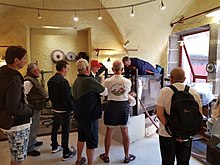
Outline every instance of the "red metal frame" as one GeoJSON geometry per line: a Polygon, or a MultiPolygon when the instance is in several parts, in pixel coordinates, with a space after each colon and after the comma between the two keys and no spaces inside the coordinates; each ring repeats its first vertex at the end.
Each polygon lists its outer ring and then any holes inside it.
{"type": "MultiPolygon", "coordinates": [[[[193,82],[197,81],[195,80],[198,79],[205,79],[207,83],[207,76],[201,75],[196,75],[193,68],[189,55],[186,48],[185,44],[184,43],[183,48],[187,58],[187,60],[189,64],[190,68],[193,78],[193,82]]],[[[180,48],[180,67],[182,67],[182,48],[180,48]]],[[[181,37],[181,40],[183,40],[183,37],[181,37]]]]}

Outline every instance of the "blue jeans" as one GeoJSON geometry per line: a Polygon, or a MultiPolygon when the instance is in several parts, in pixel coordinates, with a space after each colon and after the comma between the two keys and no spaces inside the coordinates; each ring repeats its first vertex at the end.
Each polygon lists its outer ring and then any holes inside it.
{"type": "Polygon", "coordinates": [[[70,122],[70,118],[71,114],[69,113],[53,113],[54,116],[53,121],[53,125],[51,134],[51,138],[52,144],[51,143],[52,149],[56,149],[58,146],[59,145],[57,139],[57,133],[61,125],[62,127],[62,140],[61,145],[63,149],[63,154],[65,154],[69,153],[69,149],[68,145],[69,141],[70,122]]]}
{"type": "Polygon", "coordinates": [[[191,155],[192,140],[191,140],[184,142],[180,143],[182,142],[177,141],[173,138],[171,137],[167,137],[159,136],[160,148],[162,160],[162,165],[174,165],[175,158],[176,156],[177,164],[178,165],[189,165],[189,162],[191,155]]]}
{"type": "Polygon", "coordinates": [[[36,140],[39,127],[40,119],[40,115],[41,111],[35,110],[34,110],[32,118],[32,123],[30,129],[30,133],[28,147],[28,152],[30,152],[34,150],[35,146],[35,145],[37,142],[37,140],[36,140]]]}

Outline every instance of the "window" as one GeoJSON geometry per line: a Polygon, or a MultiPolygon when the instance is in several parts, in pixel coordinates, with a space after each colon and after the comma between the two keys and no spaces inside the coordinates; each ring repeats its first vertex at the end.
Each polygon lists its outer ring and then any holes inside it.
{"type": "Polygon", "coordinates": [[[183,37],[184,45],[180,48],[182,49],[180,57],[181,57],[181,67],[185,70],[186,76],[186,83],[197,82],[206,82],[207,80],[207,73],[205,69],[208,62],[209,46],[209,31],[204,31],[206,32],[202,32],[185,36],[183,37]]]}

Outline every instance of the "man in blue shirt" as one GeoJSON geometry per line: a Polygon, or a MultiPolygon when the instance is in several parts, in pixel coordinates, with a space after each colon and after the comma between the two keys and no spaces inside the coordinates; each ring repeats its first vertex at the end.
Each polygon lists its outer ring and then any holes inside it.
{"type": "Polygon", "coordinates": [[[141,75],[152,74],[159,73],[157,69],[152,66],[149,62],[142,60],[138,58],[129,58],[128,56],[124,56],[126,57],[123,57],[122,62],[124,63],[125,69],[130,69],[128,68],[133,67],[137,69],[138,69],[138,74],[141,75]]]}

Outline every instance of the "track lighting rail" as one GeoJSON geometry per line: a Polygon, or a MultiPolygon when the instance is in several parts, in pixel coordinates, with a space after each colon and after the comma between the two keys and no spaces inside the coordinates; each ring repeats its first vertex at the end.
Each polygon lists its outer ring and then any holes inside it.
{"type": "Polygon", "coordinates": [[[145,1],[142,2],[138,3],[137,3],[126,5],[117,6],[105,7],[93,8],[89,8],[79,9],[81,8],[75,9],[65,9],[51,8],[37,7],[25,6],[12,4],[4,3],[0,2],[0,5],[4,6],[13,7],[28,9],[38,10],[51,11],[57,11],[66,12],[83,11],[91,11],[104,10],[108,10],[117,9],[126,8],[134,6],[138,6],[142,5],[156,1],[157,0],[149,0],[145,1]]]}

